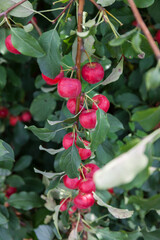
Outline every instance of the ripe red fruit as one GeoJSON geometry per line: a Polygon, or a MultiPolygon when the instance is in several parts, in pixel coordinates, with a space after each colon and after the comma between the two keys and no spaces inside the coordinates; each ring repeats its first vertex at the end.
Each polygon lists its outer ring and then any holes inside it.
{"type": "Polygon", "coordinates": [[[95,184],[91,178],[87,179],[81,179],[79,182],[79,183],[78,187],[81,192],[86,193],[92,193],[92,190],[94,193],[96,189],[95,184]]]}
{"type": "Polygon", "coordinates": [[[19,120],[19,117],[17,116],[13,116],[11,115],[9,119],[9,122],[11,126],[15,126],[19,120]]]}
{"type": "Polygon", "coordinates": [[[79,193],[74,199],[74,203],[77,208],[81,209],[85,209],[90,207],[94,205],[95,201],[92,193],[84,194],[86,193],[79,192],[79,193]]]}
{"type": "MultiPolygon", "coordinates": [[[[76,98],[72,98],[68,100],[67,103],[67,107],[71,114],[75,114],[76,108],[76,98]]],[[[79,112],[83,107],[84,98],[82,96],[80,99],[80,103],[79,112]]]]}
{"type": "Polygon", "coordinates": [[[77,207],[73,205],[70,209],[71,210],[68,210],[69,215],[73,214],[77,209],[77,207]]]}
{"type": "Polygon", "coordinates": [[[93,178],[94,173],[98,170],[99,170],[99,168],[96,164],[88,163],[90,164],[86,164],[83,169],[83,173],[86,178],[93,178]]]}
{"type": "MultiPolygon", "coordinates": [[[[90,158],[90,157],[92,153],[90,149],[80,148],[78,148],[79,154],[81,158],[81,160],[85,160],[89,158],[90,158]]],[[[85,140],[83,140],[84,145],[87,146],[89,145],[89,142],[85,140]]]]}
{"type": "Polygon", "coordinates": [[[5,192],[5,196],[8,198],[13,194],[17,192],[17,188],[9,186],[5,192]]]}
{"type": "MultiPolygon", "coordinates": [[[[64,137],[62,143],[62,144],[65,149],[67,149],[73,145],[74,137],[74,136],[73,132],[69,132],[71,133],[67,133],[64,137]]],[[[77,135],[75,132],[75,141],[76,143],[76,139],[77,135]]]]}
{"type": "Polygon", "coordinates": [[[42,73],[42,77],[47,84],[49,85],[53,85],[58,83],[60,79],[62,79],[64,76],[64,74],[62,66],[61,65],[61,70],[59,74],[53,79],[48,77],[42,73]]]}
{"type": "Polygon", "coordinates": [[[9,52],[16,54],[21,54],[13,45],[11,41],[11,34],[7,36],[5,40],[5,44],[7,49],[8,49],[9,52]]]}
{"type": "Polygon", "coordinates": [[[96,110],[92,109],[88,109],[90,110],[84,110],[84,111],[80,113],[79,117],[79,121],[82,126],[83,127],[88,129],[92,129],[95,128],[96,124],[96,110]]]}
{"type": "Polygon", "coordinates": [[[28,111],[24,112],[23,112],[20,117],[20,120],[23,122],[30,122],[32,117],[31,113],[28,111]]]}
{"type": "Polygon", "coordinates": [[[74,98],[78,97],[78,96],[81,92],[81,82],[77,79],[65,78],[63,78],[59,80],[58,85],[58,92],[61,97],[66,98],[74,98]]]}
{"type": "Polygon", "coordinates": [[[0,118],[6,118],[7,117],[9,112],[7,108],[3,107],[1,107],[0,110],[0,118]]]}
{"type": "Polygon", "coordinates": [[[98,106],[98,107],[96,106],[93,102],[92,109],[93,109],[97,110],[99,106],[100,110],[101,109],[105,112],[107,112],[109,110],[110,104],[109,100],[104,95],[100,94],[98,95],[97,95],[92,98],[98,106]]]}
{"type": "Polygon", "coordinates": [[[155,36],[155,40],[160,44],[160,30],[158,30],[155,36]]]}
{"type": "Polygon", "coordinates": [[[66,211],[67,209],[68,204],[70,200],[71,199],[65,199],[67,200],[63,199],[60,201],[60,211],[66,211]]]}
{"type": "Polygon", "coordinates": [[[82,69],[82,76],[84,80],[91,84],[94,84],[99,82],[103,79],[104,75],[104,70],[101,64],[96,62],[91,62],[93,63],[88,63],[83,66],[82,69]]]}
{"type": "Polygon", "coordinates": [[[74,189],[78,188],[79,180],[78,178],[72,178],[74,179],[69,178],[66,174],[63,178],[63,182],[66,187],[70,189],[74,189]]]}
{"type": "Polygon", "coordinates": [[[112,188],[108,189],[108,192],[111,194],[115,193],[114,192],[114,190],[115,189],[112,188]]]}

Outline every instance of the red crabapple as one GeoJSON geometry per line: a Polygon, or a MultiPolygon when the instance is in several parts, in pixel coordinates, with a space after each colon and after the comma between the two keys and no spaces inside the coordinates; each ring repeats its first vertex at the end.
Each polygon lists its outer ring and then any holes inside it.
{"type": "Polygon", "coordinates": [[[73,205],[68,211],[69,215],[73,214],[77,209],[77,207],[73,205]]]}
{"type": "Polygon", "coordinates": [[[61,70],[59,74],[53,79],[48,77],[42,73],[42,77],[45,82],[49,85],[53,85],[58,83],[60,79],[62,79],[64,76],[64,74],[62,66],[61,65],[61,70]]]}
{"type": "Polygon", "coordinates": [[[63,182],[66,187],[70,189],[74,189],[78,188],[79,179],[77,178],[72,178],[74,179],[69,178],[66,174],[63,178],[63,182]]]}
{"type": "Polygon", "coordinates": [[[83,173],[86,178],[93,178],[94,173],[98,170],[99,170],[99,168],[96,164],[90,163],[88,164],[86,164],[83,169],[83,173]]]}
{"type": "Polygon", "coordinates": [[[91,62],[93,63],[88,63],[83,66],[82,69],[82,76],[84,80],[91,84],[94,84],[99,82],[103,79],[104,75],[104,70],[101,64],[96,62],[91,62]]]}
{"type": "Polygon", "coordinates": [[[9,186],[5,192],[5,196],[8,198],[13,194],[17,192],[17,188],[9,186]]]}
{"type": "Polygon", "coordinates": [[[4,107],[0,107],[0,118],[6,118],[7,117],[9,112],[7,108],[4,107]]]}
{"type": "Polygon", "coordinates": [[[98,106],[98,107],[96,106],[93,102],[92,109],[93,109],[97,110],[99,106],[100,110],[101,109],[105,112],[107,112],[109,110],[110,104],[109,100],[104,95],[100,94],[98,95],[97,95],[92,98],[98,106]]]}
{"type": "Polygon", "coordinates": [[[113,194],[114,193],[114,189],[112,188],[108,189],[107,189],[110,194],[113,194]]]}
{"type": "Polygon", "coordinates": [[[79,193],[74,199],[74,205],[79,209],[85,209],[90,207],[94,205],[95,201],[92,193],[88,193],[88,194],[80,192],[79,193]]]}
{"type": "Polygon", "coordinates": [[[11,126],[15,126],[19,120],[19,117],[17,116],[12,116],[12,114],[9,118],[9,122],[11,126]]]}
{"type": "Polygon", "coordinates": [[[96,110],[92,109],[88,109],[90,110],[84,110],[84,111],[80,113],[79,117],[79,121],[82,126],[83,127],[87,129],[91,129],[95,128],[96,124],[96,110]]]}
{"type": "Polygon", "coordinates": [[[32,118],[32,116],[30,112],[28,111],[24,112],[23,112],[20,117],[20,120],[23,122],[30,122],[32,118]]]}
{"type": "Polygon", "coordinates": [[[160,30],[158,30],[156,34],[154,39],[160,44],[160,30]]]}
{"type": "MultiPolygon", "coordinates": [[[[62,144],[65,149],[67,149],[73,145],[74,140],[74,136],[73,132],[69,132],[71,133],[67,133],[63,138],[62,144]]],[[[77,135],[75,132],[75,141],[76,143],[76,139],[77,135]]]]}
{"type": "Polygon", "coordinates": [[[137,27],[138,25],[138,23],[135,19],[132,23],[132,27],[133,26],[137,27]]]}
{"type": "Polygon", "coordinates": [[[64,98],[74,98],[78,97],[78,96],[81,92],[81,82],[77,79],[67,78],[63,78],[59,80],[58,85],[58,89],[57,89],[60,96],[64,98]]]}
{"type": "Polygon", "coordinates": [[[78,186],[79,190],[84,193],[92,193],[92,190],[94,193],[96,189],[94,181],[90,178],[86,179],[82,179],[79,181],[79,185],[78,186]]]}
{"type": "MultiPolygon", "coordinates": [[[[76,108],[76,98],[70,98],[67,102],[67,107],[71,114],[75,114],[76,108]]],[[[83,107],[83,105],[84,99],[81,95],[80,101],[79,112],[83,107]]]]}
{"type": "Polygon", "coordinates": [[[68,202],[71,200],[69,199],[65,199],[67,200],[63,199],[60,201],[60,211],[63,212],[61,211],[66,211],[67,210],[68,202]]]}
{"type": "Polygon", "coordinates": [[[13,45],[11,39],[11,34],[7,36],[5,40],[5,44],[8,51],[15,54],[21,54],[13,45]]]}
{"type": "MultiPolygon", "coordinates": [[[[90,158],[92,153],[90,149],[80,148],[78,148],[78,151],[81,158],[81,160],[85,160],[89,158],[90,158]]],[[[85,140],[82,140],[82,141],[86,147],[87,146],[89,145],[89,142],[85,140]]]]}

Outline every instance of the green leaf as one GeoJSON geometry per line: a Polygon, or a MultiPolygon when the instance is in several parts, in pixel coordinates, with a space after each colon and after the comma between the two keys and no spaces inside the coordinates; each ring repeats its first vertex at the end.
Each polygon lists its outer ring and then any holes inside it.
{"type": "Polygon", "coordinates": [[[39,41],[44,50],[45,50],[46,54],[45,56],[37,59],[41,72],[45,75],[53,79],[54,78],[60,73],[60,53],[59,49],[60,45],[60,39],[58,34],[56,30],[53,29],[42,34],[40,37],[39,41]]]}
{"type": "Polygon", "coordinates": [[[25,126],[25,128],[33,132],[34,135],[36,136],[41,140],[46,141],[44,142],[49,142],[51,140],[55,137],[56,132],[48,130],[49,129],[43,128],[37,128],[37,127],[33,125],[29,127],[25,126]]]}
{"type": "Polygon", "coordinates": [[[153,129],[160,121],[160,107],[153,107],[155,108],[151,108],[144,110],[135,112],[132,117],[132,121],[138,122],[143,128],[145,131],[149,131],[153,129]]]}
{"type": "Polygon", "coordinates": [[[43,202],[38,195],[34,192],[19,192],[21,193],[16,193],[12,195],[11,196],[8,201],[8,202],[11,206],[16,208],[17,209],[29,210],[35,208],[35,207],[37,208],[42,206],[43,204],[43,202]]]}
{"type": "Polygon", "coordinates": [[[123,66],[124,58],[121,59],[121,60],[115,68],[113,68],[112,72],[102,83],[102,85],[106,85],[113,82],[117,81],[123,72],[123,66]]]}
{"type": "Polygon", "coordinates": [[[120,93],[117,97],[116,95],[116,100],[117,104],[121,106],[126,109],[132,108],[140,104],[141,102],[141,101],[138,96],[132,93],[125,93],[121,94],[120,93]]]}
{"type": "Polygon", "coordinates": [[[141,58],[144,58],[145,57],[145,53],[142,51],[140,45],[141,47],[141,44],[142,40],[139,32],[138,32],[133,36],[131,42],[132,40],[132,45],[135,51],[139,54],[141,54],[141,58]]]}
{"type": "Polygon", "coordinates": [[[105,7],[111,5],[116,1],[114,0],[98,0],[97,3],[101,5],[103,7],[105,7]]]}
{"type": "Polygon", "coordinates": [[[108,113],[107,114],[108,120],[110,127],[109,131],[112,132],[116,132],[120,130],[124,129],[123,125],[119,120],[119,119],[112,115],[108,113]]]}
{"type": "MultiPolygon", "coordinates": [[[[10,15],[16,17],[24,17],[22,18],[26,17],[31,16],[29,15],[33,14],[33,8],[32,4],[28,1],[27,1],[22,4],[16,7],[16,8],[9,12],[10,15]]],[[[19,2],[21,1],[19,0],[8,0],[6,1],[0,0],[0,9],[4,11],[5,10],[19,2]]]]}
{"type": "Polygon", "coordinates": [[[56,107],[56,103],[53,94],[47,93],[43,93],[39,95],[33,100],[33,101],[30,107],[30,111],[33,116],[34,120],[37,121],[45,121],[55,108],[56,107]],[[43,112],[42,110],[43,108],[43,112]]]}
{"type": "Polygon", "coordinates": [[[94,180],[96,185],[98,189],[107,189],[125,184],[126,184],[132,181],[137,175],[139,173],[147,167],[149,161],[147,156],[145,154],[147,144],[152,142],[156,140],[156,139],[160,137],[160,129],[158,129],[146,137],[138,144],[127,152],[122,154],[114,159],[108,163],[101,169],[97,171],[94,175],[94,180]],[[110,174],[111,172],[112,170],[112,174],[110,174]]]}
{"type": "Polygon", "coordinates": [[[32,156],[28,155],[26,155],[22,156],[18,161],[17,160],[14,166],[14,171],[17,172],[21,171],[25,169],[30,166],[30,165],[32,161],[32,156]]]}
{"type": "Polygon", "coordinates": [[[78,168],[80,167],[81,159],[78,152],[78,151],[76,147],[74,143],[71,147],[64,151],[65,152],[61,155],[60,162],[60,168],[65,171],[66,175],[67,174],[69,178],[74,178],[79,177],[79,175],[78,168]]]}
{"type": "Polygon", "coordinates": [[[110,231],[109,228],[102,228],[104,229],[100,228],[102,229],[98,228],[94,228],[96,236],[97,236],[98,240],[128,240],[128,236],[126,232],[114,231],[110,231]]]}
{"type": "Polygon", "coordinates": [[[55,208],[55,213],[53,215],[53,219],[55,227],[57,231],[57,235],[58,239],[62,239],[62,238],[59,232],[58,220],[58,216],[60,207],[60,205],[57,205],[55,208]]]}
{"type": "Polygon", "coordinates": [[[113,207],[107,204],[100,198],[94,193],[93,194],[93,195],[95,199],[96,201],[97,199],[97,204],[101,206],[106,207],[108,210],[115,218],[120,219],[124,219],[129,218],[133,215],[133,211],[129,211],[128,209],[121,209],[113,207]]]}
{"type": "Polygon", "coordinates": [[[2,227],[0,227],[0,240],[13,240],[13,238],[10,234],[8,230],[9,229],[6,229],[2,227]]]}
{"type": "Polygon", "coordinates": [[[13,150],[7,143],[0,139],[0,162],[3,161],[9,161],[13,162],[14,160],[14,154],[13,150]]]}
{"type": "Polygon", "coordinates": [[[6,224],[8,221],[8,220],[0,211],[0,225],[6,224]]]}
{"type": "Polygon", "coordinates": [[[159,210],[160,208],[160,194],[156,194],[158,195],[154,195],[154,196],[147,199],[145,199],[139,196],[131,196],[129,199],[129,203],[133,204],[133,203],[139,206],[142,210],[146,211],[155,210],[159,210]]]}
{"type": "Polygon", "coordinates": [[[47,152],[52,155],[55,155],[60,152],[65,150],[63,147],[59,149],[55,149],[49,148],[51,149],[42,148],[44,147],[40,145],[39,148],[39,150],[42,150],[47,152]]]}
{"type": "Polygon", "coordinates": [[[52,240],[54,236],[54,233],[51,226],[47,225],[39,225],[38,228],[37,228],[34,230],[36,235],[38,239],[39,240],[45,240],[43,239],[48,240],[52,240]]]}
{"type": "Polygon", "coordinates": [[[97,119],[97,123],[95,128],[93,132],[91,134],[91,151],[92,151],[96,150],[99,145],[103,142],[104,142],[107,136],[107,134],[109,130],[110,125],[109,124],[108,120],[107,115],[103,110],[99,109],[96,112],[97,119]]]}
{"type": "Polygon", "coordinates": [[[143,236],[145,240],[159,240],[160,233],[160,229],[150,232],[142,231],[143,236]]]}
{"type": "Polygon", "coordinates": [[[5,87],[7,80],[7,76],[6,69],[2,66],[0,66],[0,89],[3,89],[5,87]]]}
{"type": "Polygon", "coordinates": [[[138,30],[134,29],[130,31],[129,31],[122,35],[121,35],[117,38],[112,39],[109,43],[109,45],[115,47],[116,46],[120,46],[121,45],[135,33],[135,31],[136,31],[138,30]]]}
{"type": "Polygon", "coordinates": [[[152,68],[148,71],[147,72],[145,75],[145,81],[147,89],[147,90],[154,89],[158,87],[160,87],[160,61],[155,68],[152,68]]]}
{"type": "Polygon", "coordinates": [[[45,172],[41,171],[35,168],[34,169],[35,173],[37,173],[41,174],[49,179],[51,179],[57,176],[62,175],[66,172],[57,173],[47,172],[45,172]]]}
{"type": "MultiPolygon", "coordinates": [[[[150,6],[154,3],[154,0],[144,0],[138,1],[140,0],[134,0],[135,3],[138,8],[146,8],[150,6]]],[[[128,1],[127,0],[123,0],[124,2],[128,4],[128,1]]]]}
{"type": "Polygon", "coordinates": [[[9,176],[6,181],[6,183],[10,186],[15,187],[17,187],[15,188],[20,187],[25,184],[25,183],[22,177],[19,176],[15,174],[14,174],[10,176],[9,176]]]}
{"type": "Polygon", "coordinates": [[[33,36],[26,32],[22,29],[18,28],[12,28],[11,31],[12,31],[12,35],[11,39],[14,46],[17,49],[24,55],[34,57],[41,57],[45,55],[45,53],[43,49],[41,47],[39,43],[33,36]]]}

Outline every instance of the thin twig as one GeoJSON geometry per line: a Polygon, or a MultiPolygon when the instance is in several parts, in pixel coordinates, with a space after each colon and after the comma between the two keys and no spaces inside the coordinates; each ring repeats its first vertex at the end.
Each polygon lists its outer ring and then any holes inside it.
{"type": "Polygon", "coordinates": [[[23,0],[10,7],[5,11],[1,13],[0,12],[0,17],[4,16],[7,17],[7,14],[14,9],[20,5],[27,1],[28,0],[23,0]]]}
{"type": "Polygon", "coordinates": [[[74,1],[75,0],[70,0],[70,1],[59,15],[54,19],[52,23],[54,24],[59,18],[60,17],[62,17],[60,16],[66,12],[66,11],[74,1]]]}
{"type": "MultiPolygon", "coordinates": [[[[81,37],[78,36],[77,39],[77,49],[76,64],[77,78],[80,82],[81,80],[81,61],[82,45],[82,41],[83,41],[81,37]]],[[[82,32],[82,26],[83,12],[85,1],[86,0],[79,0],[78,11],[78,25],[77,30],[78,32],[82,32]]],[[[80,94],[77,99],[76,104],[76,115],[79,111],[80,101],[80,98],[81,94],[80,94]]]]}
{"type": "Polygon", "coordinates": [[[31,22],[40,36],[42,35],[42,31],[41,30],[37,24],[32,17],[31,22]]]}
{"type": "Polygon", "coordinates": [[[138,23],[138,25],[142,30],[148,40],[148,42],[150,45],[153,51],[155,56],[158,59],[156,60],[160,60],[160,51],[153,38],[147,27],[142,18],[133,0],[128,0],[128,2],[134,15],[136,20],[138,23]]]}

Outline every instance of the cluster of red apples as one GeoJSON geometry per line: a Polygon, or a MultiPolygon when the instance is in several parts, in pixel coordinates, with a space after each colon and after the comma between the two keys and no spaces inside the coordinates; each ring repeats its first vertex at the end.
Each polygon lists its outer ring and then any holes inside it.
{"type": "MultiPolygon", "coordinates": [[[[59,95],[67,100],[67,107],[71,114],[77,114],[76,110],[77,98],[80,98],[79,115],[79,121],[81,125],[84,129],[95,129],[97,121],[96,116],[96,112],[98,108],[102,109],[105,112],[107,112],[110,106],[110,102],[104,95],[100,94],[93,97],[90,101],[92,101],[91,109],[88,109],[88,105],[86,106],[84,105],[84,101],[87,105],[87,99],[85,99],[85,94],[81,92],[82,88],[81,81],[75,78],[69,78],[64,76],[64,71],[62,67],[61,68],[60,73],[53,79],[49,77],[42,73],[42,77],[48,85],[53,85],[57,84],[57,90],[59,95]],[[84,108],[87,107],[87,109],[84,108]]],[[[69,215],[75,212],[77,208],[80,209],[86,209],[92,206],[95,202],[92,191],[93,193],[96,189],[93,180],[93,175],[99,168],[96,164],[90,163],[80,167],[80,179],[76,178],[72,179],[65,175],[63,178],[63,182],[66,187],[70,189],[79,189],[77,196],[71,199],[72,198],[63,199],[60,204],[60,210],[63,211],[67,210],[69,203],[72,205],[69,211],[69,215]]],[[[73,131],[68,133],[64,136],[62,144],[65,149],[67,149],[75,143],[82,161],[90,158],[92,154],[91,150],[89,148],[90,142],[79,137],[77,133],[73,131]],[[83,144],[85,148],[78,147],[76,143],[78,138],[83,144]]],[[[81,72],[83,79],[90,84],[94,84],[98,83],[103,79],[104,75],[104,70],[101,64],[97,62],[91,62],[93,63],[88,63],[83,66],[81,72]]],[[[6,46],[9,51],[16,54],[20,53],[14,47],[11,41],[11,36],[9,35],[6,39],[6,46]]],[[[113,189],[109,189],[110,193],[113,193],[113,189]]]]}
{"type": "Polygon", "coordinates": [[[0,119],[4,119],[7,118],[9,119],[9,123],[11,126],[15,126],[16,125],[18,121],[25,122],[30,122],[32,117],[30,112],[28,111],[23,112],[21,115],[17,116],[12,115],[8,112],[10,111],[5,107],[0,107],[0,119]]]}

